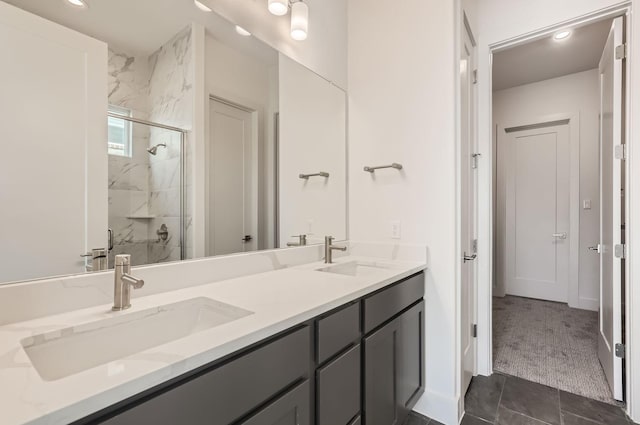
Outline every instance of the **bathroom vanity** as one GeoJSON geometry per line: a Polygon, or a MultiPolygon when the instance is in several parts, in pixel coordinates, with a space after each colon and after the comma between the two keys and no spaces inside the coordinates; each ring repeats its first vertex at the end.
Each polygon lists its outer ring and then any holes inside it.
{"type": "Polygon", "coordinates": [[[167,382],[81,420],[75,424],[100,424],[118,425],[147,423],[160,424],[226,425],[234,423],[250,425],[347,425],[364,423],[375,425],[402,423],[424,387],[423,361],[424,273],[419,273],[255,344],[245,349],[167,382]]]}
{"type": "Polygon", "coordinates": [[[3,295],[17,300],[24,289],[35,302],[40,293],[49,301],[45,308],[58,308],[57,299],[75,297],[77,308],[59,312],[42,310],[37,316],[0,325],[0,405],[4,424],[156,424],[343,425],[359,424],[382,425],[401,424],[424,390],[424,325],[425,261],[418,255],[398,259],[398,247],[383,248],[389,255],[372,255],[370,248],[348,244],[350,253],[338,256],[334,265],[321,262],[321,247],[299,248],[139,268],[133,272],[146,282],[133,296],[131,309],[112,312],[110,304],[81,307],[88,294],[105,293],[112,296],[113,272],[66,278],[59,283],[40,281],[2,288],[3,295]],[[274,269],[240,275],[238,263],[249,269],[265,263],[268,259],[274,269]],[[193,282],[179,287],[174,276],[188,276],[193,282]],[[198,283],[198,275],[209,276],[210,283],[198,283]],[[304,255],[317,255],[316,260],[302,261],[304,255]],[[237,277],[219,278],[233,270],[237,277]]]}

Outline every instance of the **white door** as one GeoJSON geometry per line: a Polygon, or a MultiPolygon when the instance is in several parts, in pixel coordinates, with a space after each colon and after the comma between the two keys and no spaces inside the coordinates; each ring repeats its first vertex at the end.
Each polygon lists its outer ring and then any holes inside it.
{"type": "Polygon", "coordinates": [[[476,249],[474,242],[476,231],[476,178],[477,170],[476,159],[473,155],[475,146],[474,139],[474,103],[473,62],[474,47],[468,32],[464,31],[460,62],[461,106],[461,223],[460,243],[463,254],[461,274],[462,330],[461,334],[462,360],[462,393],[465,393],[475,373],[477,345],[474,333],[474,328],[476,321],[476,249]]]}
{"type": "Polygon", "coordinates": [[[600,136],[600,192],[601,218],[599,251],[601,263],[598,354],[614,397],[618,400],[623,400],[622,369],[622,358],[615,353],[616,344],[622,344],[622,261],[616,253],[615,246],[622,243],[622,207],[623,201],[621,196],[622,184],[622,161],[615,159],[614,150],[623,143],[622,130],[623,106],[623,87],[622,60],[616,59],[615,48],[623,43],[623,17],[614,20],[599,66],[601,87],[600,136]]]}
{"type": "Polygon", "coordinates": [[[575,236],[569,234],[570,220],[569,202],[570,196],[570,146],[569,127],[568,123],[546,127],[544,123],[526,127],[506,129],[499,137],[500,169],[505,174],[498,177],[500,186],[504,187],[506,220],[505,260],[506,272],[505,286],[506,294],[560,302],[568,302],[570,238],[575,236]]]}
{"type": "Polygon", "coordinates": [[[208,198],[208,255],[221,255],[256,250],[258,245],[257,222],[257,192],[255,152],[257,148],[254,143],[256,134],[253,123],[253,113],[245,109],[220,101],[212,99],[210,103],[210,146],[208,158],[209,189],[208,198]]]}
{"type": "Polygon", "coordinates": [[[91,249],[107,247],[108,206],[107,183],[107,46],[103,43],[4,3],[0,1],[0,48],[3,58],[0,68],[0,140],[2,147],[0,163],[0,281],[12,281],[81,272],[85,271],[85,259],[79,256],[91,249]]]}

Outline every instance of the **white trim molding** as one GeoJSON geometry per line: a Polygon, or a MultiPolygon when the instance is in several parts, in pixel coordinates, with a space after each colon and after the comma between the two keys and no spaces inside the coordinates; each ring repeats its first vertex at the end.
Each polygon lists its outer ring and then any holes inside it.
{"type": "MultiPolygon", "coordinates": [[[[632,1],[627,1],[516,36],[483,46],[479,50],[479,67],[481,91],[479,98],[479,132],[480,152],[486,160],[486,165],[479,173],[479,215],[478,290],[478,373],[489,376],[493,371],[492,350],[492,317],[491,304],[494,274],[492,266],[494,262],[493,225],[493,164],[495,160],[493,142],[495,129],[492,124],[492,57],[496,52],[545,37],[560,29],[578,26],[622,15],[626,17],[626,38],[627,48],[626,71],[626,87],[625,136],[627,145],[626,178],[626,217],[640,217],[640,132],[636,131],[636,123],[640,123],[640,108],[635,105],[639,96],[631,96],[640,90],[640,72],[632,73],[630,69],[635,68],[636,46],[640,45],[640,21],[632,18],[632,1]]],[[[626,221],[626,234],[628,243],[625,286],[626,299],[625,306],[625,340],[626,348],[625,372],[627,412],[634,421],[640,421],[640,288],[633,284],[640,282],[640,255],[635,255],[635,246],[640,246],[640,223],[626,221]]],[[[595,300],[585,300],[578,300],[585,308],[595,300]]]]}

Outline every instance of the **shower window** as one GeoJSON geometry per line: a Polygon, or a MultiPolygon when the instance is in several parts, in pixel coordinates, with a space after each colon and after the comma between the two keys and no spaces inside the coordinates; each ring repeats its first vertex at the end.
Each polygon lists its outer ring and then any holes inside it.
{"type": "MultiPolygon", "coordinates": [[[[110,116],[108,118],[108,154],[111,155],[131,157],[132,134],[131,127],[131,122],[110,116]]],[[[131,116],[131,110],[124,108],[109,105],[108,112],[129,117],[131,116]]]]}

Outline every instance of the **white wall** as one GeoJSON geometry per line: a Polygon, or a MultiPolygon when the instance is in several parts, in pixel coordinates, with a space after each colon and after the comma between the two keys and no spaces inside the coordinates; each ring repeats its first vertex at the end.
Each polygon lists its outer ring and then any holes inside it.
{"type": "MultiPolygon", "coordinates": [[[[208,34],[205,40],[205,80],[207,97],[211,95],[225,99],[254,110],[258,112],[259,182],[258,216],[259,220],[259,249],[274,248],[274,229],[275,219],[272,213],[274,198],[274,160],[273,156],[274,146],[273,116],[277,109],[278,85],[273,76],[277,71],[277,52],[273,51],[273,61],[268,63],[249,56],[227,46],[208,34]]],[[[209,113],[206,112],[206,137],[208,142],[209,113]]],[[[209,110],[209,101],[204,110],[209,110]]]]}
{"type": "Polygon", "coordinates": [[[200,0],[219,14],[248,30],[254,35],[281,52],[299,62],[345,90],[347,86],[347,2],[343,0],[306,0],[310,10],[309,27],[309,34],[307,40],[301,42],[292,40],[290,36],[290,14],[280,17],[272,15],[267,11],[267,0],[253,1],[226,1],[200,0]]]}
{"type": "Polygon", "coordinates": [[[391,10],[388,3],[363,0],[349,0],[349,211],[350,239],[391,242],[391,221],[401,222],[401,242],[428,244],[430,257],[426,288],[426,392],[416,406],[417,411],[448,424],[458,423],[459,378],[456,357],[457,336],[456,287],[456,237],[455,104],[456,82],[459,68],[455,53],[457,11],[454,3],[437,0],[407,0],[393,3],[391,10]],[[405,167],[401,172],[393,169],[381,170],[372,175],[362,170],[365,165],[382,165],[399,162],[405,167]]]}
{"type": "MultiPolygon", "coordinates": [[[[489,45],[504,41],[590,13],[620,4],[617,0],[543,0],[532,2],[525,0],[478,0],[477,17],[478,26],[479,82],[479,150],[488,165],[480,169],[479,261],[478,265],[480,305],[490,306],[491,258],[491,217],[490,213],[491,199],[491,145],[492,137],[490,100],[491,96],[490,81],[491,67],[489,45]]],[[[629,145],[628,162],[631,166],[628,191],[630,198],[629,217],[640,217],[640,185],[632,183],[640,181],[640,155],[637,125],[640,121],[640,108],[634,107],[634,96],[630,96],[631,107],[629,145]]],[[[629,413],[636,420],[640,419],[640,349],[636,348],[634,341],[628,341],[627,348],[631,357],[627,365],[631,377],[627,395],[632,404],[629,413]]],[[[491,373],[490,342],[491,315],[490,309],[485,309],[479,320],[479,371],[483,374],[491,373]]],[[[627,263],[631,274],[628,280],[633,281],[636,273],[640,271],[640,257],[634,254],[634,245],[640,245],[640,227],[630,223],[628,227],[630,259],[627,263]]],[[[637,18],[631,21],[631,46],[629,54],[629,62],[638,67],[636,57],[640,44],[640,25],[637,18]]],[[[640,315],[627,307],[627,315],[630,324],[626,335],[637,334],[640,327],[640,315]]],[[[627,305],[640,306],[640,292],[629,285],[627,305]]],[[[640,83],[640,73],[636,71],[630,75],[630,91],[636,94],[640,83]]],[[[633,7],[640,5],[640,0],[631,0],[633,7]]]]}
{"type": "Polygon", "coordinates": [[[292,235],[311,233],[308,243],[324,242],[324,235],[332,235],[338,240],[347,239],[346,148],[346,93],[339,88],[283,55],[280,55],[279,62],[279,182],[280,246],[285,246],[287,241],[293,241],[292,235]],[[307,180],[299,179],[299,174],[313,174],[321,171],[330,173],[330,177],[312,177],[307,180]]]}
{"type": "Polygon", "coordinates": [[[107,75],[107,45],[101,42],[0,1],[0,50],[8,58],[0,69],[0,138],[3,148],[0,167],[0,282],[39,278],[47,276],[84,272],[85,261],[79,255],[107,244],[107,188],[108,168],[106,151],[107,75]]]}
{"type": "MultiPolygon", "coordinates": [[[[578,304],[571,307],[597,310],[599,297],[599,256],[588,250],[589,246],[597,245],[599,238],[599,76],[597,68],[588,71],[499,91],[493,92],[493,128],[534,123],[535,118],[560,114],[579,114],[580,130],[579,140],[580,168],[580,205],[579,281],[578,304]],[[591,199],[592,207],[589,211],[582,208],[582,201],[591,199]]],[[[504,282],[496,281],[496,294],[504,294],[504,282]]],[[[505,253],[497,250],[496,263],[502,265],[505,253]]],[[[497,233],[505,231],[505,223],[496,222],[497,233]]],[[[497,205],[496,215],[500,209],[504,212],[505,204],[497,205]]],[[[503,163],[493,164],[501,170],[505,167],[503,163]]],[[[498,172],[498,177],[505,174],[498,172]]],[[[496,279],[501,275],[496,272],[496,279]]]]}

